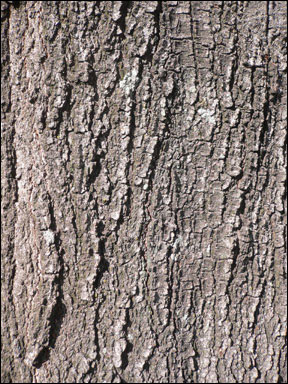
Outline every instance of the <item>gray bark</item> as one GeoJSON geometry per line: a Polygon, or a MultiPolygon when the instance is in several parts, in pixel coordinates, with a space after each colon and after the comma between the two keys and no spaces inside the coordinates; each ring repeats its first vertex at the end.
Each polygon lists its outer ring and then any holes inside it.
{"type": "Polygon", "coordinates": [[[214,383],[278,383],[286,381],[286,261],[285,148],[287,95],[286,80],[286,1],[21,1],[2,3],[2,270],[2,382],[65,383],[103,382],[214,383]]]}

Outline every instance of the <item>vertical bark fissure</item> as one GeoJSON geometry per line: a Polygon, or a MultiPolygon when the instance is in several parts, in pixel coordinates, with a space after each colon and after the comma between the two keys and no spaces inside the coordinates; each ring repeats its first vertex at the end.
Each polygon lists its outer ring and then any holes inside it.
{"type": "MultiPolygon", "coordinates": [[[[3,376],[7,382],[12,382],[15,377],[20,378],[15,365],[23,359],[23,352],[24,346],[21,337],[17,338],[19,331],[19,325],[15,313],[17,305],[15,301],[14,289],[17,266],[15,255],[15,245],[17,214],[16,208],[19,198],[19,191],[17,177],[17,155],[15,145],[15,120],[12,101],[11,80],[11,43],[9,38],[11,34],[11,24],[12,4],[1,3],[1,110],[1,235],[1,295],[7,295],[7,302],[1,311],[2,321],[5,326],[1,327],[1,340],[7,337],[8,345],[1,344],[1,355],[7,357],[7,368],[2,362],[4,369],[3,376]],[[6,238],[3,242],[3,237],[6,238]]],[[[31,379],[31,375],[26,371],[27,376],[31,379]]],[[[13,7],[18,8],[17,3],[13,7]]]]}

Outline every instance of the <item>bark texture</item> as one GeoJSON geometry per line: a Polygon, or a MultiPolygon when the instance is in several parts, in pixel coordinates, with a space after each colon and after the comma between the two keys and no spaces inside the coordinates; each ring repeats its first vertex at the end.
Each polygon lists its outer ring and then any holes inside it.
{"type": "Polygon", "coordinates": [[[30,383],[146,382],[167,383],[278,383],[286,381],[286,337],[285,179],[286,92],[286,1],[2,1],[2,9],[2,382],[30,383]]]}

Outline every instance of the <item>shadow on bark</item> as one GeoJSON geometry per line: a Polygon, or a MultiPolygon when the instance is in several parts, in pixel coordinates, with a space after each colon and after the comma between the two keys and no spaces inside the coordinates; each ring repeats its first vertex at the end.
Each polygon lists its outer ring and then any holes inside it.
{"type": "Polygon", "coordinates": [[[57,298],[57,302],[52,312],[50,318],[50,322],[49,345],[43,348],[34,362],[35,368],[39,369],[42,365],[44,363],[50,358],[50,352],[55,346],[56,341],[60,333],[61,328],[66,312],[67,312],[66,307],[63,303],[60,296],[57,298]]]}

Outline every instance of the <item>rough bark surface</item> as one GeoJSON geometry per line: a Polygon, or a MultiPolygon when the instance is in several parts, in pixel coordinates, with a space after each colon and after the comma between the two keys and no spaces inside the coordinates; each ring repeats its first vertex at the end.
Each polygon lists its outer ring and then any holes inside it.
{"type": "Polygon", "coordinates": [[[135,382],[182,383],[278,383],[286,381],[286,309],[285,206],[286,74],[286,1],[2,1],[1,5],[2,33],[2,382],[41,383],[135,382]]]}

